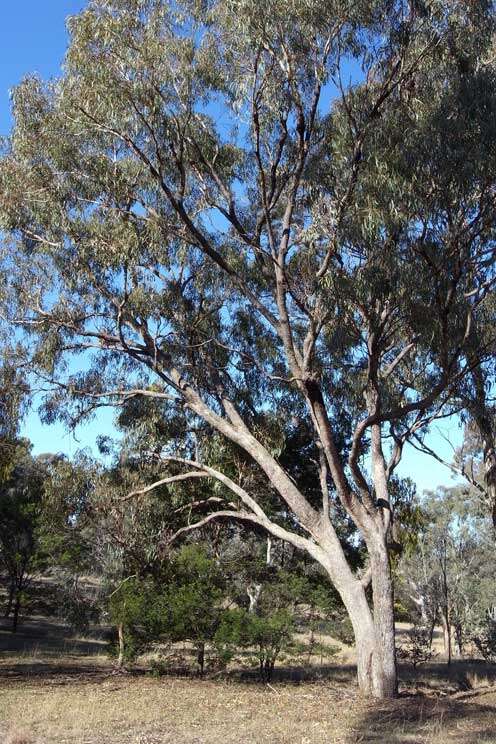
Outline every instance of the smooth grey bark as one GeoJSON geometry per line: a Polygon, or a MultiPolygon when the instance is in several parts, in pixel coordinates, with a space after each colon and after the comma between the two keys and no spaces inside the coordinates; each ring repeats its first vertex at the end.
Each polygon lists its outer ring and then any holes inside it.
{"type": "Polygon", "coordinates": [[[390,573],[375,579],[375,594],[373,611],[370,607],[363,589],[348,597],[343,592],[341,595],[354,629],[357,663],[357,673],[359,689],[363,695],[380,699],[394,696],[397,691],[396,656],[395,651],[394,620],[390,598],[392,594],[390,573]]]}
{"type": "MultiPolygon", "coordinates": [[[[252,614],[256,613],[260,596],[262,589],[262,584],[253,582],[247,586],[246,590],[249,600],[249,605],[248,612],[252,614]]],[[[270,566],[272,561],[272,540],[269,533],[266,538],[266,566],[270,566]]]]}
{"type": "Polygon", "coordinates": [[[478,424],[483,443],[483,454],[484,482],[491,510],[492,519],[494,527],[496,528],[496,444],[492,425],[488,417],[484,416],[479,418],[478,424]]]}
{"type": "Polygon", "coordinates": [[[366,587],[354,576],[343,555],[341,560],[331,548],[319,561],[326,569],[345,606],[351,621],[355,637],[357,661],[357,673],[359,689],[363,695],[378,698],[391,697],[396,694],[397,686],[393,599],[393,585],[386,542],[377,541],[375,549],[370,552],[372,571],[372,595],[373,607],[370,606],[366,593],[366,587]]]}
{"type": "Polygon", "coordinates": [[[249,584],[246,590],[249,600],[249,607],[248,609],[249,613],[253,614],[256,612],[261,591],[263,585],[259,584],[249,584]]]}
{"type": "Polygon", "coordinates": [[[373,610],[375,632],[376,652],[379,657],[376,664],[376,672],[377,676],[374,681],[375,697],[391,697],[397,693],[397,677],[395,639],[394,604],[394,589],[387,547],[385,543],[378,545],[377,549],[372,549],[370,555],[372,571],[373,610]]]}
{"type": "Polygon", "coordinates": [[[118,668],[122,668],[124,664],[124,653],[125,649],[124,636],[124,628],[123,623],[119,623],[117,630],[118,630],[118,644],[119,650],[117,664],[118,668]]]}

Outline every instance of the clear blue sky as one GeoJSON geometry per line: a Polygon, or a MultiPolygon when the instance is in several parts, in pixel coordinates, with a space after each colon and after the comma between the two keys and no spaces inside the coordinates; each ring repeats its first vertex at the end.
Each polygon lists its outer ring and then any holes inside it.
{"type": "Polygon", "coordinates": [[[0,29],[0,131],[3,135],[8,131],[10,124],[9,90],[27,74],[35,72],[44,78],[59,74],[67,40],[65,22],[66,17],[80,11],[85,5],[84,0],[4,0],[2,7],[0,29]]]}
{"type": "MultiPolygon", "coordinates": [[[[26,74],[36,73],[45,79],[59,74],[67,42],[65,23],[67,16],[79,12],[86,4],[84,0],[4,0],[0,28],[0,134],[7,134],[11,125],[9,92],[26,74]]],[[[33,410],[26,420],[23,433],[33,442],[35,453],[51,451],[64,452],[71,455],[82,446],[93,446],[97,435],[113,433],[111,411],[106,412],[77,432],[75,437],[67,433],[61,425],[43,426],[33,410]]],[[[449,470],[427,457],[420,456],[412,449],[408,448],[398,472],[402,475],[408,475],[416,482],[420,490],[452,482],[449,470]]],[[[430,445],[437,448],[442,456],[450,460],[452,452],[444,437],[448,437],[455,445],[460,442],[461,433],[456,424],[442,423],[442,435],[434,430],[429,441],[430,445]]]]}

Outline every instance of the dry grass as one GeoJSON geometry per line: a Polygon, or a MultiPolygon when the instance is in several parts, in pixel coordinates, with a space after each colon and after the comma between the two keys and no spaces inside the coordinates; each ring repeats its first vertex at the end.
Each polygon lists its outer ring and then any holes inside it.
{"type": "Polygon", "coordinates": [[[465,700],[458,700],[447,697],[434,698],[419,696],[405,698],[382,704],[368,705],[356,732],[356,738],[348,741],[384,744],[496,744],[496,692],[489,695],[465,700]]]}
{"type": "Polygon", "coordinates": [[[379,744],[494,744],[496,740],[496,693],[492,692],[469,700],[458,700],[447,697],[408,697],[382,704],[366,704],[358,698],[353,687],[327,683],[275,684],[271,687],[235,682],[170,678],[155,679],[129,676],[109,676],[97,682],[83,679],[65,684],[61,679],[41,679],[0,685],[0,721],[4,722],[4,732],[12,725],[19,725],[31,738],[5,738],[5,744],[206,744],[354,744],[369,742],[379,744]]]}
{"type": "Polygon", "coordinates": [[[7,721],[21,720],[24,728],[43,742],[98,744],[162,744],[176,742],[187,744],[238,744],[298,742],[302,744],[343,744],[348,741],[348,717],[356,704],[355,695],[348,690],[336,691],[325,685],[313,685],[263,687],[259,685],[178,679],[155,680],[146,678],[114,677],[98,683],[82,683],[66,685],[34,684],[17,684],[1,691],[0,717],[7,721]],[[346,714],[338,713],[346,701],[346,714]]]}
{"type": "MultiPolygon", "coordinates": [[[[440,658],[415,673],[405,666],[401,671],[403,698],[383,704],[369,704],[359,699],[354,683],[353,650],[340,646],[337,656],[322,665],[316,660],[306,669],[287,668],[279,671],[274,684],[264,687],[245,674],[245,682],[236,675],[230,679],[198,679],[172,676],[154,679],[142,673],[116,676],[99,637],[73,639],[62,626],[42,618],[24,623],[17,637],[0,628],[0,744],[287,744],[496,744],[496,675],[496,669],[485,664],[458,661],[449,670],[440,658]],[[471,698],[453,697],[453,692],[483,688],[471,698]],[[310,677],[321,676],[319,682],[310,677]]],[[[399,635],[408,629],[399,627],[399,635]]]]}

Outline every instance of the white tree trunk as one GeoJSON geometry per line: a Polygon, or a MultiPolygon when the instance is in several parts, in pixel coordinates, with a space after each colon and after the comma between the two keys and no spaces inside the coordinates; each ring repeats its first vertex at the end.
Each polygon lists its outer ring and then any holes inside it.
{"type": "Polygon", "coordinates": [[[124,645],[124,631],[123,624],[119,623],[117,630],[118,630],[118,641],[119,651],[117,663],[118,668],[122,668],[124,664],[124,654],[125,650],[124,645]]]}
{"type": "Polygon", "coordinates": [[[371,558],[373,609],[369,605],[364,587],[351,572],[344,558],[342,564],[333,556],[327,559],[317,558],[327,571],[342,600],[350,618],[354,632],[357,658],[357,675],[360,692],[365,696],[381,699],[394,696],[397,691],[393,589],[393,585],[386,543],[378,540],[374,550],[369,550],[371,558]]]}

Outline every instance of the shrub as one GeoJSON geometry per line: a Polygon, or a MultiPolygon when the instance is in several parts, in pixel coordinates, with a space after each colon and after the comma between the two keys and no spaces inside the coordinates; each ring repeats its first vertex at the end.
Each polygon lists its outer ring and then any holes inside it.
{"type": "Polygon", "coordinates": [[[335,617],[328,622],[328,627],[330,635],[341,642],[348,645],[353,645],[355,641],[353,628],[350,620],[348,616],[340,615],[335,617]]]}
{"type": "Polygon", "coordinates": [[[484,659],[485,660],[492,663],[496,662],[496,620],[487,614],[482,621],[478,625],[472,634],[472,641],[484,659]]]}
{"type": "Polygon", "coordinates": [[[252,658],[258,663],[260,679],[264,682],[270,682],[272,677],[276,661],[282,652],[291,650],[293,645],[294,615],[286,609],[279,609],[267,615],[259,615],[250,613],[243,609],[227,610],[222,618],[214,640],[220,658],[227,661],[241,648],[247,650],[252,658]]]}
{"type": "Polygon", "coordinates": [[[431,633],[428,627],[420,623],[414,623],[408,634],[408,639],[406,643],[399,646],[397,653],[398,658],[405,660],[411,663],[414,669],[421,664],[426,663],[434,657],[435,653],[431,647],[431,633]]]}

